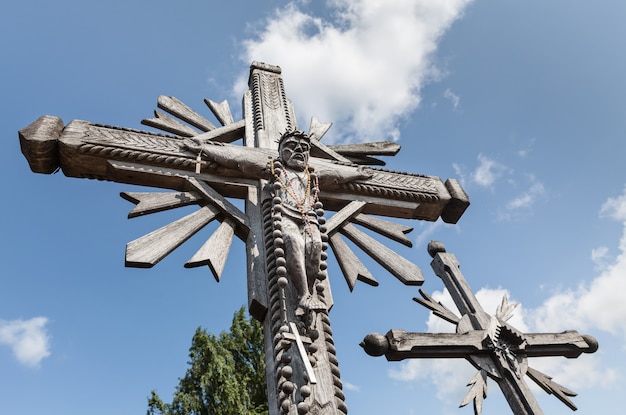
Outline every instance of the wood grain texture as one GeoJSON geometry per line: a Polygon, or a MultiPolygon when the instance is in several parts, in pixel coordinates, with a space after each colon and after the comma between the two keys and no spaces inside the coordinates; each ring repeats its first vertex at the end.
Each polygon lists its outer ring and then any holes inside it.
{"type": "Polygon", "coordinates": [[[168,210],[196,203],[202,199],[196,193],[188,192],[121,192],[120,196],[126,200],[137,205],[128,213],[128,218],[133,218],[149,214],[168,210]]]}
{"type": "Polygon", "coordinates": [[[32,171],[36,173],[49,174],[54,173],[60,166],[60,158],[58,141],[62,133],[64,126],[62,119],[58,117],[48,116],[42,116],[25,128],[18,132],[21,151],[27,160],[32,171]]]}
{"type": "Polygon", "coordinates": [[[219,193],[210,186],[207,183],[196,178],[187,178],[188,182],[208,201],[214,205],[227,217],[236,225],[237,235],[244,241],[245,241],[250,230],[250,223],[248,217],[219,193]]]}
{"type": "Polygon", "coordinates": [[[176,98],[171,96],[166,96],[162,95],[158,97],[157,106],[175,117],[205,132],[216,128],[216,126],[191,108],[176,98]]]}
{"type": "Polygon", "coordinates": [[[393,275],[401,281],[404,285],[418,286],[423,284],[424,280],[421,270],[418,266],[409,261],[381,243],[359,230],[351,224],[347,224],[339,231],[347,237],[360,248],[393,275]]]}
{"type": "Polygon", "coordinates": [[[335,151],[345,156],[356,156],[356,157],[377,155],[380,156],[394,156],[400,151],[401,147],[400,145],[392,141],[383,141],[379,142],[361,143],[354,144],[340,145],[328,146],[335,151]]]}
{"type": "Polygon", "coordinates": [[[209,99],[205,99],[204,102],[209,108],[222,125],[222,126],[226,126],[234,123],[233,117],[228,103],[226,100],[218,103],[209,99]]]}
{"type": "Polygon", "coordinates": [[[128,243],[126,249],[126,266],[130,267],[149,268],[153,266],[192,236],[203,227],[215,218],[219,210],[211,206],[204,206],[199,210],[184,217],[135,240],[128,243]]]}
{"type": "Polygon", "coordinates": [[[362,214],[355,217],[352,221],[357,224],[365,227],[377,233],[402,244],[409,247],[412,247],[412,241],[406,237],[406,234],[411,232],[413,228],[389,221],[362,214]]]}
{"type": "Polygon", "coordinates": [[[231,220],[225,219],[211,236],[184,266],[190,268],[208,265],[216,281],[220,281],[227,257],[231,247],[234,235],[235,225],[231,220]]]}
{"type": "Polygon", "coordinates": [[[328,235],[332,235],[336,232],[347,223],[355,216],[359,214],[362,211],[366,204],[366,202],[362,201],[354,201],[349,204],[336,213],[327,221],[326,226],[328,235]]]}
{"type": "Polygon", "coordinates": [[[338,233],[337,233],[329,237],[329,242],[331,247],[350,290],[352,292],[357,280],[372,286],[378,286],[378,283],[372,274],[367,269],[352,250],[348,246],[338,233]]]}
{"type": "Polygon", "coordinates": [[[168,132],[181,137],[192,137],[199,134],[197,131],[188,126],[183,124],[171,117],[161,112],[155,110],[154,112],[155,118],[149,118],[141,121],[142,124],[148,126],[164,131],[168,132]]]}

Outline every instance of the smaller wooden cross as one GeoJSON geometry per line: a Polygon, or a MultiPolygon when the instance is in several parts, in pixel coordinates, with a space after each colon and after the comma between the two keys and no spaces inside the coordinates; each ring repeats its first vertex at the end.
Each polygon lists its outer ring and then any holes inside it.
{"type": "Polygon", "coordinates": [[[483,399],[487,396],[487,376],[496,381],[515,415],[542,415],[543,413],[522,376],[527,375],[548,393],[553,394],[574,411],[578,408],[567,398],[577,394],[552,381],[552,378],[528,366],[527,358],[542,356],[563,356],[574,359],[583,353],[594,353],[598,348],[598,343],[592,336],[579,334],[575,331],[567,331],[560,333],[521,333],[506,322],[512,317],[516,304],[511,304],[505,295],[494,316],[487,314],[482,308],[459,269],[459,263],[453,254],[447,253],[442,243],[433,241],[428,246],[428,252],[434,258],[430,265],[444,283],[462,316],[461,319],[453,312],[421,290],[422,297],[413,299],[429,309],[437,316],[457,326],[456,333],[410,333],[403,330],[390,330],[385,336],[375,333],[367,335],[361,345],[367,353],[373,356],[385,355],[388,361],[397,361],[409,358],[464,358],[474,365],[479,371],[467,385],[472,387],[460,406],[464,406],[473,401],[475,415],[481,415],[483,399]]]}

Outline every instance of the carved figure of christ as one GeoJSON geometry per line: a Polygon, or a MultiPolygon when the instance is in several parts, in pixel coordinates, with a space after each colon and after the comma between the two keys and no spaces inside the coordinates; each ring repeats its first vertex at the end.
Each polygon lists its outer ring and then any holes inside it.
{"type": "Polygon", "coordinates": [[[144,124],[166,131],[174,136],[78,121],[66,125],[58,118],[45,115],[20,132],[20,144],[32,170],[39,173],[51,173],[60,167],[66,176],[114,181],[173,190],[162,192],[126,192],[121,195],[136,205],[129,214],[130,218],[196,204],[198,210],[129,243],[126,248],[126,266],[150,268],[215,219],[222,223],[189,260],[184,267],[208,266],[219,282],[234,235],[246,243],[250,313],[264,323],[266,363],[270,414],[327,414],[347,413],[328,313],[333,303],[326,271],[327,248],[331,247],[351,291],[358,280],[373,285],[379,283],[344,241],[346,237],[403,283],[409,285],[420,285],[423,280],[420,269],[359,228],[365,229],[406,245],[411,245],[405,234],[411,229],[370,215],[457,222],[470,202],[456,180],[441,181],[438,177],[398,172],[363,165],[382,165],[381,161],[371,156],[393,155],[400,149],[396,144],[387,142],[340,146],[326,146],[319,141],[331,125],[312,120],[309,130],[308,167],[315,186],[297,170],[305,152],[301,143],[289,150],[300,153],[290,167],[286,155],[278,154],[278,140],[285,131],[297,131],[293,108],[284,91],[279,67],[254,62],[250,72],[249,89],[244,96],[242,121],[234,121],[227,103],[205,101],[222,126],[216,126],[174,97],[159,97],[158,106],[170,115],[157,111],[152,119],[144,120],[144,124]],[[316,255],[301,255],[290,245],[306,232],[307,225],[317,228],[319,235],[311,228],[310,240],[304,239],[304,249],[316,255]],[[313,215],[308,208],[313,199],[298,194],[318,186],[320,206],[313,202],[313,215]],[[279,183],[275,160],[285,163],[284,186],[279,183]],[[245,213],[233,205],[228,198],[245,200],[245,213]],[[292,183],[294,199],[289,197],[288,183],[292,183]],[[327,219],[323,210],[337,212],[327,219]],[[292,201],[296,206],[295,212],[289,212],[292,201]],[[230,144],[243,139],[243,146],[230,144]],[[297,264],[299,271],[287,269],[297,264]]]}

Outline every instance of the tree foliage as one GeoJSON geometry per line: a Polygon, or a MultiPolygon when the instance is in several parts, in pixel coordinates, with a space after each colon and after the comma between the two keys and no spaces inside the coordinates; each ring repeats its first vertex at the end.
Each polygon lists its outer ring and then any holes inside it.
{"type": "Polygon", "coordinates": [[[234,314],[230,331],[216,336],[199,327],[194,334],[189,353],[189,366],[184,377],[180,379],[171,403],[164,403],[154,389],[148,399],[148,415],[263,415],[268,413],[263,345],[263,332],[261,324],[255,320],[246,318],[243,307],[234,314]]]}

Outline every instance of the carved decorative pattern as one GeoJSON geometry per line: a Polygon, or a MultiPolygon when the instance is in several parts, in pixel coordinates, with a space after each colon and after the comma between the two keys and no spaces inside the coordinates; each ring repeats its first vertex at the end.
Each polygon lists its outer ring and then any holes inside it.
{"type": "Polygon", "coordinates": [[[414,191],[428,193],[437,194],[438,189],[432,179],[424,176],[409,174],[399,174],[389,171],[381,171],[372,169],[373,174],[369,181],[370,183],[378,185],[382,187],[390,187],[402,189],[410,189],[414,191]]]}
{"type": "MultiPolygon", "coordinates": [[[[299,355],[293,342],[285,337],[290,331],[287,319],[294,319],[293,305],[285,294],[285,289],[288,283],[286,277],[284,252],[281,235],[281,223],[282,215],[279,209],[274,210],[272,204],[280,202],[274,198],[265,200],[262,205],[262,214],[266,253],[269,297],[269,313],[271,332],[273,343],[273,357],[276,364],[276,389],[278,393],[278,406],[283,414],[316,415],[324,415],[347,414],[348,410],[345,402],[329,316],[327,310],[319,310],[314,315],[316,329],[312,331],[304,328],[302,334],[309,336],[305,357],[299,355]],[[316,360],[316,353],[321,346],[327,351],[318,355],[327,360],[330,371],[334,401],[319,402],[314,389],[322,387],[313,383],[306,374],[296,374],[296,359],[307,358],[315,368],[316,360]]],[[[326,220],[322,217],[318,217],[323,245],[322,262],[319,279],[327,279],[325,260],[327,258],[328,238],[323,225],[326,220]]],[[[319,282],[316,286],[318,296],[325,304],[324,285],[319,282]]]]}
{"type": "Polygon", "coordinates": [[[123,146],[142,149],[149,149],[150,151],[177,152],[181,152],[181,140],[175,137],[158,134],[149,134],[143,131],[116,127],[92,124],[87,127],[85,131],[85,141],[95,144],[105,144],[108,146],[123,146]]]}
{"type": "Polygon", "coordinates": [[[348,192],[375,196],[397,200],[412,201],[435,203],[439,200],[439,195],[428,192],[424,192],[394,189],[394,188],[383,187],[379,185],[366,183],[352,182],[351,183],[343,184],[340,188],[348,192]]]}
{"type": "MultiPolygon", "coordinates": [[[[177,138],[159,134],[150,134],[137,130],[100,125],[89,125],[85,132],[85,143],[78,146],[79,153],[97,156],[103,156],[111,159],[126,160],[134,162],[149,163],[187,169],[195,167],[196,161],[183,153],[177,138]],[[172,153],[180,153],[180,155],[172,155],[172,153]]],[[[216,164],[204,160],[200,163],[205,167],[211,167],[216,164]]]]}
{"type": "Polygon", "coordinates": [[[251,77],[251,83],[250,87],[253,100],[253,113],[254,127],[255,131],[261,130],[265,130],[263,115],[263,111],[261,103],[258,99],[253,99],[260,96],[261,96],[261,87],[260,74],[254,72],[251,77]]]}
{"type": "Polygon", "coordinates": [[[262,87],[264,93],[261,95],[263,99],[263,104],[269,108],[274,109],[280,108],[282,103],[280,87],[281,87],[280,83],[276,76],[265,73],[261,75],[262,87]]]}

